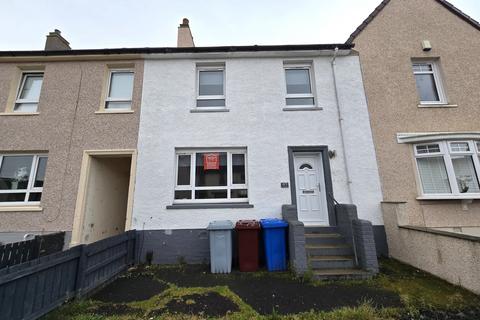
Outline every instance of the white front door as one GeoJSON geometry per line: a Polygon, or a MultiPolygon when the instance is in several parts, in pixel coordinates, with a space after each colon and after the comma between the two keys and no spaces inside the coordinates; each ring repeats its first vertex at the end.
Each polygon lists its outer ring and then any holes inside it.
{"type": "Polygon", "coordinates": [[[296,153],[294,157],[296,193],[298,220],[303,222],[306,225],[329,225],[328,213],[322,155],[321,153],[310,154],[300,153],[296,153]]]}

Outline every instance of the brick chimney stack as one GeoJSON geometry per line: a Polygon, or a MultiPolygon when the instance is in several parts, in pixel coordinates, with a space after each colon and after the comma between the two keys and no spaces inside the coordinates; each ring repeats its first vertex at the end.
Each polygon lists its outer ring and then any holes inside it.
{"type": "Polygon", "coordinates": [[[45,48],[46,51],[65,50],[71,50],[69,43],[66,39],[61,36],[61,31],[57,29],[53,30],[55,31],[49,33],[46,37],[45,48]]]}
{"type": "Polygon", "coordinates": [[[178,28],[177,47],[195,47],[192,34],[189,25],[189,20],[185,17],[182,22],[179,26],[178,28]]]}

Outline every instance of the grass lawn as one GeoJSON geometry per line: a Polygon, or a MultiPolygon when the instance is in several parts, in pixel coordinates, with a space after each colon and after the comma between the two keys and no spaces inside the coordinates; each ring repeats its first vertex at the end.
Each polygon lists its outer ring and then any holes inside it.
{"type": "Polygon", "coordinates": [[[206,266],[192,266],[184,265],[139,267],[131,270],[87,300],[75,301],[67,304],[47,315],[43,320],[80,320],[187,319],[230,319],[234,320],[247,319],[339,319],[364,320],[387,319],[409,320],[414,319],[480,319],[480,297],[437,278],[391,259],[380,260],[381,273],[372,279],[329,282],[312,280],[307,277],[300,279],[287,272],[283,273],[269,273],[264,271],[255,273],[241,273],[237,272],[227,275],[214,275],[209,273],[206,266]]]}

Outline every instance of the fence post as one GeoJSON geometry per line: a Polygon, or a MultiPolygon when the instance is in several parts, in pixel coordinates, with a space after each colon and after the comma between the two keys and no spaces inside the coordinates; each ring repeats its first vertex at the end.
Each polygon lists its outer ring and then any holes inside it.
{"type": "Polygon", "coordinates": [[[36,259],[40,257],[41,247],[42,241],[41,237],[37,235],[37,236],[34,237],[34,243],[32,251],[32,256],[30,260],[36,259]]]}
{"type": "Polygon", "coordinates": [[[134,264],[135,264],[135,259],[136,243],[137,237],[136,230],[130,230],[129,232],[127,248],[128,248],[127,259],[127,264],[130,266],[134,264]]]}
{"type": "Polygon", "coordinates": [[[83,290],[85,278],[86,273],[85,273],[87,265],[87,245],[82,244],[81,247],[80,256],[79,256],[77,272],[76,283],[75,287],[76,297],[81,297],[83,293],[83,290]]]}

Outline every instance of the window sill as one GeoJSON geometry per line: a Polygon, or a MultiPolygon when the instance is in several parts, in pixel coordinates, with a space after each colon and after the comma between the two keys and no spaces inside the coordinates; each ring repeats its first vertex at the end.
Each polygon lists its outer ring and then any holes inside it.
{"type": "Polygon", "coordinates": [[[119,110],[109,111],[103,110],[105,111],[95,111],[95,114],[129,114],[134,113],[134,110],[119,110]]]}
{"type": "Polygon", "coordinates": [[[443,196],[439,195],[440,196],[420,196],[415,199],[420,200],[445,200],[471,200],[480,199],[480,195],[447,195],[443,196]]]}
{"type": "Polygon", "coordinates": [[[197,204],[173,204],[166,207],[166,209],[205,209],[226,208],[253,208],[254,206],[248,203],[199,203],[197,204]]]}
{"type": "Polygon", "coordinates": [[[3,112],[5,113],[0,113],[0,116],[31,116],[38,115],[41,113],[37,112],[3,112]]]}
{"type": "Polygon", "coordinates": [[[190,113],[202,113],[219,112],[230,112],[230,109],[229,109],[222,107],[220,108],[204,108],[206,109],[198,108],[192,109],[191,108],[190,113]]]}
{"type": "Polygon", "coordinates": [[[44,209],[42,207],[38,206],[0,206],[0,212],[36,212],[41,211],[44,209]]]}
{"type": "Polygon", "coordinates": [[[445,104],[441,103],[439,104],[420,104],[419,103],[418,108],[455,108],[459,106],[455,104],[445,104]]]}
{"type": "Polygon", "coordinates": [[[324,109],[322,107],[308,106],[301,106],[299,107],[285,107],[281,110],[286,111],[319,111],[324,109]]]}

